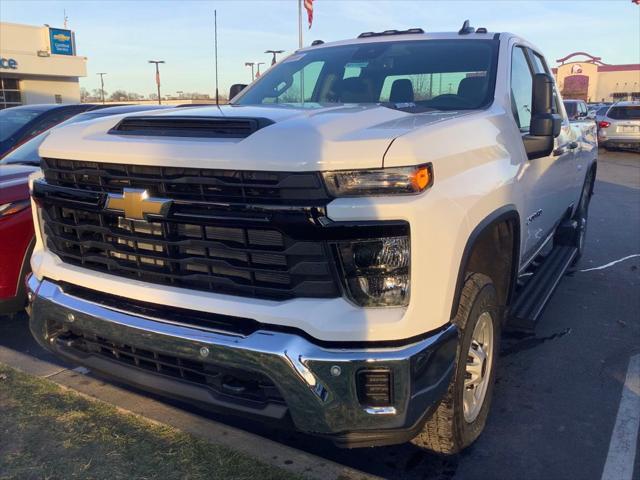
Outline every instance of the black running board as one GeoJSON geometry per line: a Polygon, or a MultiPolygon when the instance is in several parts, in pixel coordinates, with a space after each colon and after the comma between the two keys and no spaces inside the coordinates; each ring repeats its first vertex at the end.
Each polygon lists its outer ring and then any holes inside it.
{"type": "Polygon", "coordinates": [[[543,310],[561,279],[577,254],[577,248],[570,246],[556,246],[546,257],[544,261],[527,282],[517,296],[509,311],[508,328],[513,330],[533,332],[542,314],[543,310]]]}

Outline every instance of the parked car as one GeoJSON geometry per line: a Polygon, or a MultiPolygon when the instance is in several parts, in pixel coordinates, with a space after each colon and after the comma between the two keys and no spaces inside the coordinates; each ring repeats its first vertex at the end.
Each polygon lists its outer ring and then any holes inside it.
{"type": "Polygon", "coordinates": [[[24,286],[25,276],[31,271],[29,261],[34,244],[33,225],[28,187],[28,175],[38,170],[41,160],[38,154],[38,148],[52,131],[65,125],[94,119],[110,115],[154,111],[165,109],[156,105],[127,105],[111,107],[89,111],[76,115],[49,130],[45,131],[9,152],[0,162],[0,266],[0,315],[10,314],[22,310],[26,304],[26,292],[24,286]]]}
{"type": "Polygon", "coordinates": [[[302,48],[235,95],[232,104],[104,119],[64,126],[50,133],[41,146],[43,177],[34,181],[32,195],[38,208],[35,249],[28,283],[32,296],[30,327],[39,344],[67,360],[139,387],[226,412],[284,424],[352,448],[412,441],[423,448],[450,455],[470,445],[481,434],[489,414],[502,329],[533,330],[563,273],[583,252],[590,198],[596,173],[597,151],[594,122],[569,122],[542,52],[519,36],[470,28],[467,21],[459,33],[425,34],[421,29],[363,33],[357,39],[302,48]]]}
{"type": "Polygon", "coordinates": [[[29,261],[35,242],[27,177],[38,168],[26,165],[13,165],[9,166],[0,166],[0,309],[0,315],[9,314],[22,309],[26,303],[26,293],[24,281],[26,274],[31,271],[29,261]]]}
{"type": "Polygon", "coordinates": [[[584,119],[588,119],[588,110],[586,102],[582,100],[577,100],[565,99],[563,101],[565,108],[567,114],[570,120],[584,119]]]}
{"type": "Polygon", "coordinates": [[[0,110],[0,158],[18,146],[41,133],[71,117],[85,111],[102,108],[102,105],[88,104],[40,104],[14,107],[0,110]]]}
{"type": "Polygon", "coordinates": [[[594,120],[595,120],[596,124],[598,126],[598,130],[600,128],[599,125],[606,115],[606,113],[609,109],[611,105],[605,105],[597,108],[594,120]]]}
{"type": "Polygon", "coordinates": [[[598,139],[600,144],[608,150],[625,149],[640,151],[640,102],[636,101],[626,101],[616,103],[609,108],[598,124],[598,139]]]}
{"type": "Polygon", "coordinates": [[[98,118],[111,115],[116,115],[168,109],[177,108],[170,105],[156,105],[134,104],[129,105],[110,106],[97,110],[91,110],[77,115],[69,119],[68,123],[74,123],[98,118]]]}

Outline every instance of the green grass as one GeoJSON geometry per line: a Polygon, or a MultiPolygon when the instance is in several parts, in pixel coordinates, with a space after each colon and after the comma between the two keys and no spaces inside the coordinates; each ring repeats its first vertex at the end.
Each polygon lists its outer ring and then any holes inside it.
{"type": "Polygon", "coordinates": [[[123,413],[111,406],[62,389],[54,383],[27,375],[0,364],[0,480],[59,479],[104,479],[108,480],[129,479],[160,479],[164,480],[213,479],[272,479],[285,480],[299,478],[275,467],[270,466],[228,448],[211,444],[170,427],[154,423],[132,414],[123,413]]]}

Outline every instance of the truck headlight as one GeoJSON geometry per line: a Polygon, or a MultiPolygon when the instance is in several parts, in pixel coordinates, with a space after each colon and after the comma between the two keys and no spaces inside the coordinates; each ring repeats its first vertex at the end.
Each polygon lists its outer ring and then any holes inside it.
{"type": "Polygon", "coordinates": [[[347,293],[354,302],[361,306],[371,307],[382,306],[404,306],[408,304],[410,292],[410,242],[408,236],[391,237],[361,240],[337,243],[346,285],[347,293]]]}
{"type": "Polygon", "coordinates": [[[335,197],[356,196],[372,196],[405,194],[418,194],[427,189],[433,182],[432,168],[430,164],[406,167],[358,170],[332,171],[322,173],[326,187],[331,195],[335,197]]]}

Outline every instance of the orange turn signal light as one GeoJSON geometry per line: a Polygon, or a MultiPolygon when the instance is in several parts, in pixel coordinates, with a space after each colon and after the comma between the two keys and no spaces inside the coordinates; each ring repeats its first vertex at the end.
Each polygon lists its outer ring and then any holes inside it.
{"type": "Polygon", "coordinates": [[[411,179],[411,183],[415,190],[420,192],[426,189],[431,183],[432,177],[430,169],[426,166],[422,166],[417,169],[414,173],[411,179]]]}

